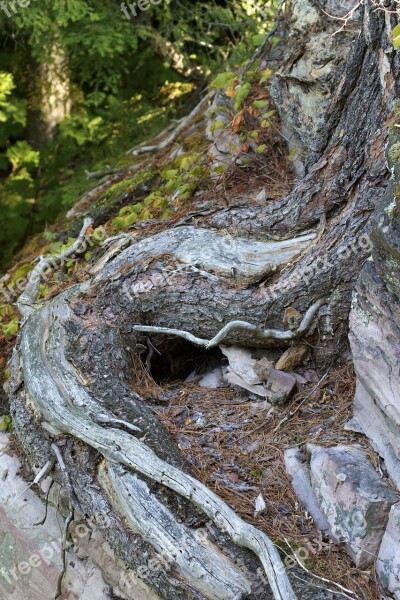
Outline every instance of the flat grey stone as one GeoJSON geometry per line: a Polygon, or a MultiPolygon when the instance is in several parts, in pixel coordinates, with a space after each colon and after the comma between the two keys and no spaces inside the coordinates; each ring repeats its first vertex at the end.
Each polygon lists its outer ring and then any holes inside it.
{"type": "Polygon", "coordinates": [[[308,448],[311,454],[311,480],[320,508],[327,518],[333,537],[340,542],[344,542],[348,552],[358,567],[367,568],[373,564],[385,531],[390,509],[399,500],[398,496],[386,482],[382,480],[373,468],[363,450],[359,447],[340,445],[328,449],[308,443],[308,448]]]}

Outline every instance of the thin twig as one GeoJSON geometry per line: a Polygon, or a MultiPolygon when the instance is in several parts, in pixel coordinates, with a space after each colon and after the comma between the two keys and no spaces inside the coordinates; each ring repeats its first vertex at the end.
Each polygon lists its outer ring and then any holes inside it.
{"type": "Polygon", "coordinates": [[[283,418],[281,420],[272,431],[272,433],[276,433],[280,427],[299,411],[300,409],[305,403],[313,394],[320,386],[329,373],[330,367],[329,368],[313,389],[311,391],[299,404],[298,406],[283,418]]]}
{"type": "Polygon", "coordinates": [[[33,524],[33,526],[39,526],[45,524],[47,518],[48,510],[48,505],[50,493],[52,488],[54,484],[54,480],[51,480],[49,487],[46,494],[45,501],[45,513],[43,519],[33,524]]]}
{"type": "Polygon", "coordinates": [[[188,116],[181,120],[177,126],[169,136],[164,140],[158,144],[147,146],[140,146],[136,148],[129,150],[126,154],[131,154],[135,156],[146,153],[150,152],[154,152],[163,150],[173,143],[182,132],[185,128],[188,123],[200,113],[206,103],[210,98],[214,92],[209,92],[195,107],[189,114],[188,116]]]}
{"type": "Polygon", "coordinates": [[[54,466],[55,461],[53,460],[49,460],[39,472],[34,479],[13,501],[9,506],[13,506],[34,484],[39,484],[42,479],[48,475],[54,466]]]}
{"type": "MultiPolygon", "coordinates": [[[[309,575],[323,582],[336,587],[341,591],[335,593],[339,593],[350,600],[355,600],[355,593],[351,590],[350,590],[335,582],[323,577],[317,575],[305,567],[305,565],[299,559],[295,552],[292,548],[288,540],[283,535],[283,538],[290,549],[292,553],[293,557],[301,568],[309,575]],[[351,596],[347,595],[351,593],[351,596]]],[[[328,591],[333,591],[332,589],[328,591]]]]}

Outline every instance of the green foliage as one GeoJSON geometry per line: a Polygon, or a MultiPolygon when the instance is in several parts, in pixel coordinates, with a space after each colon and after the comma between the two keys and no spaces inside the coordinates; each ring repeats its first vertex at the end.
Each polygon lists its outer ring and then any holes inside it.
{"type": "Polygon", "coordinates": [[[10,320],[6,325],[3,325],[3,333],[6,338],[6,339],[11,337],[15,335],[18,331],[19,327],[19,322],[17,318],[10,320]]]}
{"type": "Polygon", "coordinates": [[[0,72],[0,122],[5,122],[8,118],[9,104],[8,99],[15,87],[13,77],[11,73],[0,72]]]}
{"type": "Polygon", "coordinates": [[[12,431],[13,429],[12,422],[11,418],[7,415],[3,415],[5,416],[0,417],[0,431],[6,432],[8,431],[12,431]]]}
{"type": "Polygon", "coordinates": [[[399,49],[400,47],[400,22],[392,31],[392,39],[393,45],[395,49],[399,49]]]}
{"type": "Polygon", "coordinates": [[[236,77],[234,73],[228,72],[224,72],[226,73],[221,73],[217,75],[217,76],[210,84],[210,88],[222,89],[227,87],[234,81],[236,77]]]}
{"type": "MultiPolygon", "coordinates": [[[[228,71],[217,76],[212,85],[218,89],[236,85],[235,106],[241,106],[248,92],[248,81],[241,86],[234,80],[237,69],[262,38],[271,23],[277,1],[271,0],[261,16],[248,0],[222,2],[181,0],[177,3],[154,5],[134,18],[126,19],[115,0],[40,0],[23,9],[20,5],[10,19],[0,10],[0,28],[4,42],[0,54],[0,244],[3,248],[0,269],[9,265],[15,252],[29,236],[43,229],[72,206],[92,184],[86,177],[86,172],[127,164],[126,150],[157,134],[170,120],[188,112],[194,102],[189,96],[216,74],[223,64],[228,71]],[[39,93],[46,68],[54,77],[69,83],[71,112],[55,132],[54,139],[39,151],[32,128],[34,111],[44,112],[43,99],[39,93]]],[[[176,208],[171,208],[172,197],[177,205],[191,197],[200,181],[209,175],[202,167],[198,156],[190,155],[175,163],[162,174],[161,191],[144,206],[116,217],[114,226],[122,228],[144,218],[167,217],[176,208]]],[[[53,243],[51,232],[45,232],[44,239],[53,243]]],[[[109,196],[103,202],[113,202],[109,196]]]]}

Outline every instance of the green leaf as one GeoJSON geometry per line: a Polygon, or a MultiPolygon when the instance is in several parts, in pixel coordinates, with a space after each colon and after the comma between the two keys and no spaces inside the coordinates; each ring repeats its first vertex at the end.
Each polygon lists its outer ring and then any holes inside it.
{"type": "Polygon", "coordinates": [[[7,415],[5,415],[0,418],[0,431],[4,431],[4,432],[8,431],[12,431],[12,422],[11,418],[7,415]]]}
{"type": "Polygon", "coordinates": [[[262,117],[264,119],[268,119],[274,115],[275,113],[276,115],[276,110],[272,110],[268,111],[269,112],[263,114],[262,117]]]}
{"type": "Polygon", "coordinates": [[[210,88],[222,89],[229,86],[235,78],[235,74],[231,72],[224,72],[226,73],[221,73],[217,75],[217,76],[210,84],[210,88]]]}
{"type": "Polygon", "coordinates": [[[119,216],[122,217],[123,217],[132,213],[132,206],[126,206],[122,208],[121,208],[119,212],[119,216]]]}
{"type": "Polygon", "coordinates": [[[265,35],[261,33],[262,34],[256,34],[252,36],[251,41],[252,39],[252,44],[256,47],[260,46],[264,40],[265,39],[265,35]]]}
{"type": "Polygon", "coordinates": [[[43,232],[43,237],[46,241],[50,242],[55,240],[54,239],[56,238],[56,233],[50,231],[47,231],[43,232]]]}
{"type": "Polygon", "coordinates": [[[17,334],[19,327],[19,323],[18,319],[14,319],[9,322],[9,323],[5,325],[3,331],[6,338],[12,337],[13,336],[17,334]]]}
{"type": "Polygon", "coordinates": [[[261,109],[267,107],[269,103],[269,101],[265,99],[266,100],[256,100],[253,102],[253,106],[258,109],[261,109]]]}
{"type": "Polygon", "coordinates": [[[391,34],[393,39],[399,36],[400,36],[400,23],[393,29],[391,34]]]}
{"type": "Polygon", "coordinates": [[[251,84],[249,83],[244,83],[236,88],[236,95],[234,105],[235,110],[239,110],[244,100],[247,98],[251,91],[251,84]]]}
{"type": "Polygon", "coordinates": [[[177,169],[172,169],[165,171],[164,176],[167,181],[169,181],[173,179],[179,172],[177,169]]]}

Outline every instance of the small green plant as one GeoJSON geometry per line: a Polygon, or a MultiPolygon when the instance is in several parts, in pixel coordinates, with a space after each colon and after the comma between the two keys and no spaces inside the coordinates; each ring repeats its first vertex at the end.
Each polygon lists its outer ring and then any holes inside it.
{"type": "Polygon", "coordinates": [[[399,162],[400,160],[400,142],[397,142],[391,146],[389,150],[389,157],[392,162],[399,162]]]}
{"type": "Polygon", "coordinates": [[[395,49],[396,49],[400,48],[400,22],[392,31],[392,42],[395,49]]]}
{"type": "Polygon", "coordinates": [[[3,415],[5,416],[0,417],[0,431],[6,432],[9,431],[13,431],[12,420],[8,415],[3,415]]]}
{"type": "Polygon", "coordinates": [[[3,325],[3,333],[6,338],[7,339],[12,337],[17,334],[19,327],[19,322],[17,318],[15,318],[10,321],[7,324],[3,325]]]}

